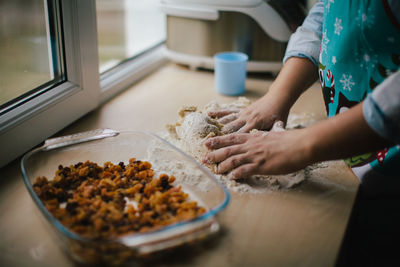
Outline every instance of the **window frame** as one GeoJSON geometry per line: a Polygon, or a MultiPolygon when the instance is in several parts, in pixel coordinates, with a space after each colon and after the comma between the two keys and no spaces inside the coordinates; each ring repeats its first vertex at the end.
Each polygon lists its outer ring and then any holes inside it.
{"type": "Polygon", "coordinates": [[[100,97],[100,90],[98,66],[96,16],[95,0],[70,0],[66,1],[54,1],[59,23],[61,22],[64,47],[64,57],[66,76],[66,81],[50,89],[29,101],[20,105],[0,116],[0,146],[2,150],[0,157],[0,166],[3,166],[77,119],[98,106],[100,97]]]}
{"type": "Polygon", "coordinates": [[[163,42],[130,59],[101,74],[100,79],[100,104],[102,104],[129,87],[136,82],[157,69],[164,64],[168,62],[166,55],[166,47],[165,42],[163,42]]]}

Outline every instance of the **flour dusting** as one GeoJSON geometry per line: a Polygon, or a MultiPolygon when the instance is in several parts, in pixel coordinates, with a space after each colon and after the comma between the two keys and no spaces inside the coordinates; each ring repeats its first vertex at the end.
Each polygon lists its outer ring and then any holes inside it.
{"type": "Polygon", "coordinates": [[[154,170],[157,175],[164,173],[170,175],[174,175],[179,183],[184,185],[196,187],[202,191],[207,191],[213,186],[208,179],[204,179],[204,174],[199,168],[195,168],[194,164],[188,164],[187,160],[180,159],[175,156],[170,155],[176,155],[175,151],[172,150],[172,148],[166,145],[159,142],[154,142],[149,145],[147,152],[148,156],[148,161],[151,162],[154,170]]]}

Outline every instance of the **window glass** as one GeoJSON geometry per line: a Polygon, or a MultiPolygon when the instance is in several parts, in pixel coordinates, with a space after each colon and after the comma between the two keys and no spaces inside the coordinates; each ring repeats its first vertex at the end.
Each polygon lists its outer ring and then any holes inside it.
{"type": "Polygon", "coordinates": [[[38,91],[62,79],[61,57],[58,36],[55,36],[56,18],[54,11],[55,6],[54,1],[38,0],[0,0],[0,110],[3,111],[17,102],[38,91]]]}
{"type": "Polygon", "coordinates": [[[99,69],[100,73],[110,69],[127,59],[131,58],[160,43],[164,41],[166,36],[165,23],[165,16],[158,7],[159,0],[96,0],[97,18],[99,53],[99,69]]]}

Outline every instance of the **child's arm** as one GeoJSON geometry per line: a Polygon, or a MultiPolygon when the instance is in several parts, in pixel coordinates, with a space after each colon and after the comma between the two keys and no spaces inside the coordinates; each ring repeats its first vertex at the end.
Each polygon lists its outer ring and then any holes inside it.
{"type": "Polygon", "coordinates": [[[393,145],[393,142],[383,138],[376,133],[368,124],[365,119],[363,113],[363,103],[361,103],[343,113],[339,114],[332,118],[324,121],[316,125],[305,130],[306,134],[311,136],[309,147],[311,156],[310,157],[310,162],[313,162],[326,160],[341,159],[352,156],[379,150],[393,145]]]}

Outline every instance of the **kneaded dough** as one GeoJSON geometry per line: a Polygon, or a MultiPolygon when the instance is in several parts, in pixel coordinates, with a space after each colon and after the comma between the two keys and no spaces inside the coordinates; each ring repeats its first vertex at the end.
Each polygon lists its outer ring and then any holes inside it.
{"type": "Polygon", "coordinates": [[[198,112],[192,112],[183,117],[183,121],[180,126],[176,126],[176,130],[177,136],[181,139],[186,140],[199,139],[207,137],[211,132],[215,135],[220,135],[221,131],[219,124],[206,115],[202,113],[198,112]]]}

